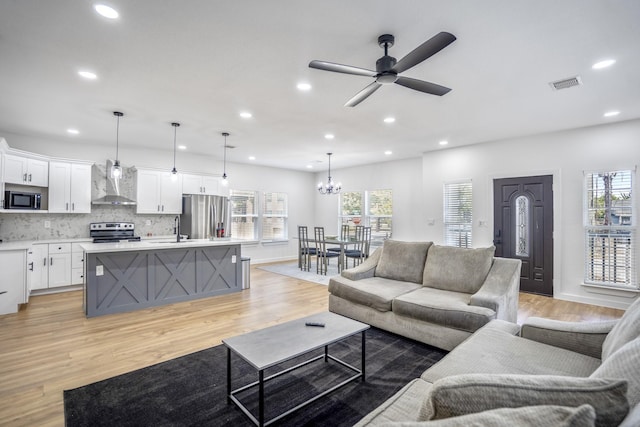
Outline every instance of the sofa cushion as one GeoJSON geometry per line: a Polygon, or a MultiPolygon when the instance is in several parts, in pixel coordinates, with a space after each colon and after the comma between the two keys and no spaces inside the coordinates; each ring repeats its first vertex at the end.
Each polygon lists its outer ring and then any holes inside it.
{"type": "Polygon", "coordinates": [[[425,264],[422,285],[429,287],[473,294],[478,291],[484,282],[492,264],[495,247],[473,249],[431,245],[425,264]]]}
{"type": "Polygon", "coordinates": [[[605,339],[602,346],[602,360],[605,360],[612,354],[627,343],[640,336],[640,298],[637,298],[635,302],[630,305],[622,317],[609,333],[605,339]]]}
{"type": "Polygon", "coordinates": [[[423,274],[426,259],[429,248],[432,244],[431,242],[405,242],[390,240],[386,240],[383,245],[381,256],[375,271],[375,275],[379,277],[422,284],[423,274]]]}
{"type": "Polygon", "coordinates": [[[426,419],[441,419],[501,408],[516,408],[525,406],[548,405],[571,406],[576,407],[587,403],[596,410],[596,426],[611,426],[620,424],[630,410],[626,397],[627,384],[625,380],[582,378],[542,375],[497,375],[471,374],[448,377],[435,382],[425,403],[422,416],[426,419]]]}
{"type": "MultiPolygon", "coordinates": [[[[421,378],[432,383],[442,378],[453,375],[478,373],[493,374],[563,375],[581,377],[589,377],[600,365],[600,359],[588,356],[515,336],[514,332],[495,327],[497,325],[509,325],[509,322],[492,321],[455,348],[443,359],[424,372],[421,378]]],[[[513,329],[518,329],[516,324],[513,329]]]]}
{"type": "Polygon", "coordinates": [[[611,378],[626,379],[628,382],[627,398],[632,406],[636,405],[640,403],[640,337],[628,343],[611,355],[591,374],[590,378],[611,378]]]}
{"type": "Polygon", "coordinates": [[[488,308],[469,305],[470,294],[423,287],[397,297],[392,303],[392,309],[395,314],[469,332],[474,332],[495,318],[496,312],[488,308]]]}
{"type": "Polygon", "coordinates": [[[528,406],[517,408],[502,408],[466,415],[430,421],[406,421],[387,423],[387,427],[452,427],[471,426],[484,427],[488,426],[495,427],[540,427],[541,425],[557,427],[591,427],[595,425],[595,411],[592,406],[584,404],[578,407],[571,407],[550,405],[528,406]]]}
{"type": "Polygon", "coordinates": [[[390,311],[392,308],[392,303],[393,299],[403,294],[420,288],[420,285],[413,283],[394,280],[378,277],[373,277],[356,281],[349,280],[341,276],[335,276],[330,279],[328,290],[331,294],[352,302],[376,309],[380,311],[390,311]]]}

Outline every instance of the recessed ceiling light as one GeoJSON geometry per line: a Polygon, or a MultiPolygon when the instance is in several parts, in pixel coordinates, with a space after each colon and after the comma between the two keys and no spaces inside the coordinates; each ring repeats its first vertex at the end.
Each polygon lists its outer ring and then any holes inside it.
{"type": "Polygon", "coordinates": [[[241,111],[240,116],[243,118],[247,119],[252,117],[252,114],[249,112],[242,112],[241,111]]]}
{"type": "Polygon", "coordinates": [[[444,146],[448,144],[448,141],[444,140],[440,140],[442,141],[439,141],[439,145],[444,146]]]}
{"type": "Polygon", "coordinates": [[[393,117],[387,117],[382,120],[386,123],[394,123],[396,119],[393,117]]]}
{"type": "Polygon", "coordinates": [[[89,80],[93,80],[97,79],[97,75],[94,73],[90,71],[84,70],[80,70],[82,71],[78,71],[78,75],[79,75],[84,78],[89,80]]]}
{"type": "Polygon", "coordinates": [[[389,155],[393,154],[391,150],[388,150],[384,152],[385,155],[389,155]]]}
{"type": "Polygon", "coordinates": [[[620,111],[611,111],[604,113],[603,117],[612,117],[616,116],[620,114],[620,111]]]}
{"type": "Polygon", "coordinates": [[[328,133],[323,136],[327,139],[331,139],[330,140],[335,138],[335,135],[333,134],[328,133]]]}
{"type": "Polygon", "coordinates": [[[177,148],[181,150],[185,150],[188,148],[184,145],[178,145],[177,148]]]}
{"type": "Polygon", "coordinates": [[[301,91],[307,91],[311,90],[312,86],[308,83],[307,83],[302,82],[297,84],[297,89],[301,91]]]}
{"type": "Polygon", "coordinates": [[[608,60],[603,60],[596,63],[592,65],[592,69],[601,69],[606,68],[614,64],[615,64],[616,60],[610,59],[606,59],[608,60]]]}
{"type": "Polygon", "coordinates": [[[254,156],[249,156],[248,159],[250,160],[254,160],[257,158],[254,156]]]}
{"type": "Polygon", "coordinates": [[[94,7],[97,13],[106,18],[112,19],[116,19],[119,17],[119,13],[116,10],[109,6],[102,4],[95,4],[94,7]]]}
{"type": "Polygon", "coordinates": [[[307,163],[306,168],[309,169],[313,168],[313,165],[309,164],[308,165],[307,163]]]}
{"type": "Polygon", "coordinates": [[[70,134],[76,135],[80,133],[79,132],[78,130],[73,128],[69,128],[68,130],[67,128],[67,132],[70,134]]]}

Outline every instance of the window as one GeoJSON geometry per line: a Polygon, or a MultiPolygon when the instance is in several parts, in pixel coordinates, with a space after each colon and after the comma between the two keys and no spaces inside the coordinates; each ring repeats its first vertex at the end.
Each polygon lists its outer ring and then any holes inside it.
{"type": "Polygon", "coordinates": [[[585,175],[585,283],[601,285],[618,286],[631,286],[637,288],[635,265],[635,220],[634,203],[632,197],[632,189],[634,178],[633,171],[629,170],[589,173],[585,175]]]}
{"type": "Polygon", "coordinates": [[[469,181],[456,183],[445,183],[443,192],[444,194],[444,237],[445,245],[460,247],[471,247],[472,243],[472,183],[469,181]]]}
{"type": "Polygon", "coordinates": [[[248,240],[258,240],[258,215],[257,192],[253,191],[235,190],[230,190],[231,212],[231,234],[235,239],[248,240]]]}
{"type": "Polygon", "coordinates": [[[374,190],[365,192],[365,208],[366,218],[365,217],[366,226],[371,226],[372,246],[380,245],[383,240],[392,237],[392,215],[393,211],[392,190],[374,190]]]}
{"type": "Polygon", "coordinates": [[[265,192],[263,196],[262,241],[275,241],[286,240],[288,237],[288,198],[286,193],[270,192],[265,192]]]}
{"type": "Polygon", "coordinates": [[[361,224],[363,207],[363,196],[362,192],[340,192],[340,199],[339,225],[349,225],[351,228],[361,224]]]}

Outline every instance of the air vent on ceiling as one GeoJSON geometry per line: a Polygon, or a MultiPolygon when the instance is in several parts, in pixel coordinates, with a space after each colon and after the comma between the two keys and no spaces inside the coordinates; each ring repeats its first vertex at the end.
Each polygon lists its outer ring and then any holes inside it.
{"type": "Polygon", "coordinates": [[[576,76],[567,78],[548,83],[554,90],[559,90],[582,85],[582,82],[580,76],[576,76]]]}

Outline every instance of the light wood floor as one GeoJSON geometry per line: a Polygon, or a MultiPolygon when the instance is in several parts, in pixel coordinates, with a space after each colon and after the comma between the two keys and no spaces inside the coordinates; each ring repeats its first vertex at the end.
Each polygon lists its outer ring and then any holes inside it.
{"type": "MultiPolygon", "coordinates": [[[[82,293],[78,291],[32,297],[29,304],[16,314],[0,316],[0,426],[64,426],[62,390],[74,388],[220,344],[223,338],[327,310],[327,290],[325,286],[266,272],[253,266],[251,272],[251,289],[228,295],[133,312],[87,319],[82,312],[82,293]]],[[[520,294],[519,322],[530,316],[535,316],[574,321],[592,321],[619,318],[623,311],[563,301],[527,294],[520,294]]]]}

